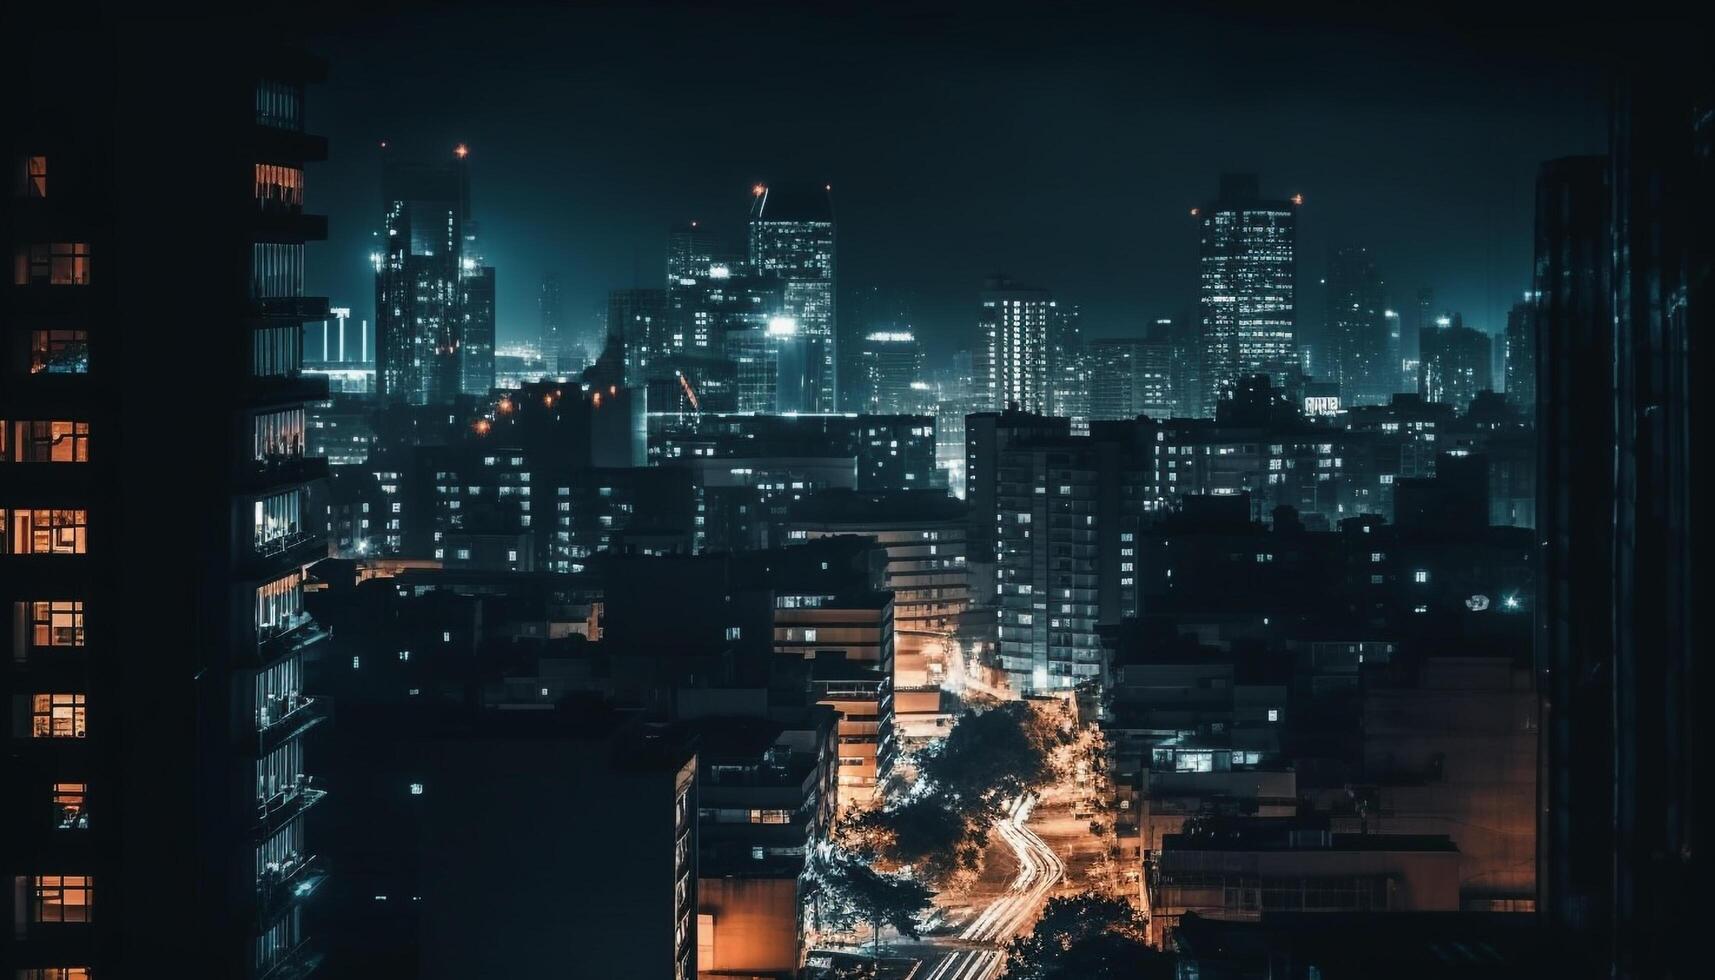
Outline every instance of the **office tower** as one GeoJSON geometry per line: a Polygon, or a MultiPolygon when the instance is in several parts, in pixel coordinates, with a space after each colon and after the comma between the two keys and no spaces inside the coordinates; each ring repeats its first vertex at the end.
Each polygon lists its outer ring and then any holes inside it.
{"type": "Polygon", "coordinates": [[[848,409],[868,414],[907,414],[921,410],[921,400],[915,387],[922,380],[923,362],[922,346],[907,325],[900,328],[873,331],[864,336],[858,347],[854,370],[846,374],[843,389],[849,394],[848,409]]]}
{"type": "Polygon", "coordinates": [[[1328,365],[1344,405],[1384,405],[1395,391],[1399,359],[1393,351],[1392,328],[1397,319],[1388,317],[1381,277],[1368,250],[1360,247],[1336,248],[1330,255],[1326,280],[1326,316],[1325,341],[1329,349],[1328,365]]]}
{"type": "Polygon", "coordinates": [[[1418,290],[1414,305],[1407,315],[1401,317],[1400,348],[1400,371],[1399,392],[1414,393],[1419,390],[1421,358],[1421,337],[1435,326],[1439,315],[1435,309],[1433,288],[1423,287],[1418,290]]]}
{"type": "Polygon", "coordinates": [[[1055,315],[1055,305],[1047,290],[1024,286],[1002,275],[988,279],[981,294],[979,320],[979,347],[983,357],[981,385],[988,391],[987,407],[995,412],[1014,408],[1027,413],[1045,413],[1048,409],[1048,348],[1050,327],[1055,315]]]}
{"type": "Polygon", "coordinates": [[[641,387],[654,369],[674,351],[671,333],[672,326],[667,315],[666,291],[656,289],[620,289],[610,291],[607,320],[609,335],[621,338],[624,348],[624,384],[629,387],[641,387]]]}
{"type": "Polygon", "coordinates": [[[1047,404],[1049,414],[1086,420],[1090,413],[1089,365],[1081,328],[1081,310],[1076,304],[1051,302],[1047,349],[1044,353],[1048,385],[1047,404]]]}
{"type": "Polygon", "coordinates": [[[245,978],[306,975],[317,965],[302,910],[324,880],[316,834],[304,821],[323,797],[316,751],[305,744],[326,716],[323,703],[304,694],[304,663],[324,634],[302,611],[304,567],[327,554],[321,499],[326,464],[304,458],[304,403],[326,397],[326,383],[301,373],[304,325],[330,316],[326,298],[304,296],[305,246],[326,236],[326,218],[303,211],[306,165],[326,158],[326,139],[304,131],[306,87],[326,71],[318,60],[276,48],[259,32],[216,45],[181,20],[115,22],[91,8],[63,27],[0,37],[6,88],[24,93],[55,77],[54,98],[10,98],[0,112],[8,178],[0,192],[0,227],[16,263],[0,294],[0,614],[7,760],[0,767],[7,942],[0,943],[0,974],[10,978],[180,975],[245,978]],[[149,313],[183,307],[189,257],[194,257],[199,372],[187,378],[180,349],[133,325],[149,313]],[[172,429],[197,433],[187,444],[162,436],[172,429]]]}
{"type": "Polygon", "coordinates": [[[1100,339],[1088,344],[1090,420],[1123,420],[1145,414],[1158,420],[1174,415],[1171,379],[1173,347],[1167,339],[1100,339]]]}
{"type": "Polygon", "coordinates": [[[1433,328],[1419,337],[1421,356],[1419,394],[1428,401],[1452,405],[1457,411],[1464,412],[1478,392],[1492,389],[1491,338],[1484,332],[1463,326],[1461,314],[1438,318],[1433,328]]]}
{"type": "Polygon", "coordinates": [[[802,349],[802,369],[794,365],[791,370],[803,372],[802,382],[784,382],[782,386],[803,391],[792,400],[802,403],[804,411],[831,412],[837,408],[836,272],[835,223],[830,186],[772,187],[758,183],[754,189],[748,228],[749,255],[752,274],[780,280],[784,304],[781,314],[795,323],[796,346],[802,349]]]}
{"type": "Polygon", "coordinates": [[[1267,372],[1278,383],[1298,362],[1295,341],[1295,218],[1299,197],[1289,200],[1263,200],[1255,174],[1222,174],[1219,198],[1194,212],[1200,219],[1200,312],[1204,351],[1205,414],[1212,415],[1214,402],[1242,376],[1267,372]]]}
{"type": "Polygon", "coordinates": [[[495,384],[495,325],[496,300],[494,267],[480,264],[477,259],[466,259],[461,275],[464,326],[459,347],[460,389],[463,394],[481,397],[487,396],[495,384]]]}
{"type": "Polygon", "coordinates": [[[568,349],[570,342],[570,327],[565,318],[560,278],[558,274],[550,273],[543,277],[538,300],[540,321],[539,340],[539,350],[545,373],[553,377],[570,370],[574,365],[561,366],[562,352],[568,349]]]}
{"type": "Polygon", "coordinates": [[[864,406],[870,394],[862,389],[865,359],[865,340],[870,334],[911,332],[914,319],[914,297],[907,291],[889,287],[867,286],[850,291],[841,306],[839,344],[840,410],[861,412],[874,411],[864,406]]]}
{"type": "Polygon", "coordinates": [[[736,264],[727,257],[718,239],[694,220],[669,229],[667,244],[666,291],[667,316],[671,325],[669,334],[674,350],[708,352],[719,347],[719,339],[711,335],[706,312],[702,308],[705,291],[713,279],[726,279],[732,275],[736,264]]]}
{"type": "Polygon", "coordinates": [[[1695,668],[1704,628],[1695,607],[1702,596],[1695,534],[1699,471],[1707,457],[1697,424],[1706,417],[1707,347],[1693,341],[1711,330],[1714,212],[1708,190],[1714,176],[1708,113],[1691,111],[1699,92],[1651,80],[1634,80],[1620,91],[1612,118],[1610,157],[1561,159],[1544,165],[1538,184],[1536,269],[1541,580],[1536,610],[1539,679],[1543,698],[1539,913],[1559,938],[1607,977],[1693,976],[1702,957],[1700,939],[1685,930],[1703,903],[1695,842],[1708,823],[1696,759],[1703,752],[1697,719],[1708,698],[1707,672],[1695,668]]]}
{"type": "Polygon", "coordinates": [[[377,393],[383,403],[414,405],[449,403],[461,390],[460,342],[464,324],[462,277],[466,239],[465,224],[470,218],[468,152],[461,143],[443,162],[403,161],[383,144],[383,219],[382,248],[374,258],[376,273],[376,312],[377,393]]]}
{"type": "Polygon", "coordinates": [[[1531,292],[1509,310],[1505,340],[1505,366],[1504,381],[1507,400],[1528,419],[1534,421],[1536,413],[1537,375],[1537,303],[1540,298],[1539,294],[1531,292]]]}

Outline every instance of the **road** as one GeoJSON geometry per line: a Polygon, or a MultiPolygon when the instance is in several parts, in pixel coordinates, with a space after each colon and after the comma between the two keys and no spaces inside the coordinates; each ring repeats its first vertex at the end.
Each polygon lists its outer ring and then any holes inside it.
{"type": "Polygon", "coordinates": [[[915,976],[921,980],[989,980],[999,974],[1005,962],[1005,943],[1029,924],[1042,907],[1050,890],[1063,878],[1066,869],[1060,858],[1026,825],[1035,800],[1029,797],[1013,802],[1006,817],[995,824],[995,832],[1013,850],[1020,868],[1008,890],[977,915],[954,937],[943,937],[937,944],[948,946],[945,952],[926,961],[915,976]]]}

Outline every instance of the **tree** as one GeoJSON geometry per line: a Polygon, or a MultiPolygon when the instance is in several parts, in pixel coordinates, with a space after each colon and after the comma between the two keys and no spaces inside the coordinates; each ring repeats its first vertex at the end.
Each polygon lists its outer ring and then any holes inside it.
{"type": "Polygon", "coordinates": [[[879,958],[881,928],[890,925],[903,935],[918,937],[918,917],[931,906],[934,892],[921,882],[905,875],[880,872],[859,856],[843,850],[829,848],[819,852],[809,871],[817,887],[819,916],[836,928],[850,928],[860,922],[870,925],[874,933],[874,955],[879,958]]]}
{"type": "Polygon", "coordinates": [[[938,888],[951,888],[974,876],[980,868],[988,830],[988,822],[948,806],[939,794],[931,793],[905,799],[890,806],[857,812],[846,825],[847,836],[864,853],[894,867],[911,866],[917,877],[938,888]]]}
{"type": "Polygon", "coordinates": [[[1037,715],[1028,702],[1011,701],[983,711],[966,710],[943,741],[923,754],[919,767],[922,774],[950,806],[962,813],[997,817],[1004,799],[1021,795],[1054,780],[1057,774],[1053,759],[1054,750],[1068,741],[1070,735],[1051,721],[1037,715]]]}
{"type": "Polygon", "coordinates": [[[1090,891],[1077,895],[1050,899],[1032,932],[1014,939],[1009,946],[1006,976],[1011,980],[1072,980],[1079,977],[1094,980],[1164,980],[1174,975],[1173,958],[1154,950],[1147,945],[1146,920],[1125,900],[1090,891]]]}

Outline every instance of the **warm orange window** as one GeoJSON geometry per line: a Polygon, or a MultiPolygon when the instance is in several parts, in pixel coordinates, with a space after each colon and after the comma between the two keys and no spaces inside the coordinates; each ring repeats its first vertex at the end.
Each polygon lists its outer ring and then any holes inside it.
{"type": "Polygon", "coordinates": [[[20,248],[16,253],[15,285],[87,285],[90,280],[90,245],[85,242],[57,242],[46,244],[35,244],[20,248]]]}
{"type": "Polygon", "coordinates": [[[276,206],[299,208],[303,205],[304,173],[300,168],[258,163],[255,167],[255,198],[262,207],[276,206]]]}
{"type": "Polygon", "coordinates": [[[81,738],[86,736],[86,696],[78,693],[33,694],[32,703],[32,738],[81,738]]]}
{"type": "Polygon", "coordinates": [[[15,509],[10,512],[5,531],[0,531],[0,553],[19,555],[44,554],[85,554],[87,545],[87,511],[80,509],[15,509]]]}
{"type": "Polygon", "coordinates": [[[80,647],[84,645],[84,614],[82,601],[78,600],[60,601],[37,601],[29,603],[29,613],[32,645],[38,647],[80,647]]]}
{"type": "Polygon", "coordinates": [[[33,921],[43,923],[54,922],[79,923],[91,921],[93,898],[92,877],[79,875],[39,875],[34,878],[33,921]]]}
{"type": "Polygon", "coordinates": [[[22,170],[20,174],[22,195],[26,197],[39,199],[47,197],[47,157],[39,155],[24,157],[22,170]]]}
{"type": "Polygon", "coordinates": [[[89,423],[71,420],[34,420],[9,422],[10,437],[0,433],[0,460],[19,462],[63,462],[80,463],[88,461],[89,423]]]}
{"type": "Polygon", "coordinates": [[[55,782],[52,787],[52,802],[55,824],[58,829],[68,829],[83,830],[88,829],[88,813],[87,806],[88,784],[80,782],[55,782]]]}

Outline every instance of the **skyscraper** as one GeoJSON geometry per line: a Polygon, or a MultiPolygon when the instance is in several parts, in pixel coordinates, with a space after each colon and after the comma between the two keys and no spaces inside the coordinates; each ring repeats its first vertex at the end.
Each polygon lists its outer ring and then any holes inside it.
{"type": "Polygon", "coordinates": [[[1382,279],[1367,248],[1345,247],[1331,251],[1326,279],[1325,340],[1330,349],[1328,363],[1345,405],[1385,405],[1397,387],[1398,358],[1391,335],[1394,321],[1388,317],[1382,279]]]}
{"type": "Polygon", "coordinates": [[[867,414],[916,414],[923,410],[922,399],[916,395],[913,385],[922,382],[924,358],[921,344],[906,324],[893,329],[873,331],[865,335],[858,347],[858,354],[852,374],[848,376],[843,388],[851,395],[847,402],[847,409],[867,414]]]}
{"type": "Polygon", "coordinates": [[[706,352],[719,349],[719,339],[710,335],[707,314],[703,307],[706,292],[712,280],[729,278],[736,263],[728,261],[718,239],[694,220],[669,229],[667,246],[666,293],[666,315],[670,323],[669,339],[674,350],[706,352]]]}
{"type": "Polygon", "coordinates": [[[1161,420],[1173,416],[1173,393],[1171,379],[1173,349],[1170,340],[1162,339],[1099,339],[1088,343],[1090,420],[1129,420],[1141,414],[1161,420]]]}
{"type": "Polygon", "coordinates": [[[1207,401],[1204,414],[1213,415],[1213,403],[1242,376],[1266,372],[1278,383],[1299,364],[1295,340],[1296,210],[1300,200],[1262,200],[1256,174],[1222,174],[1219,198],[1194,212],[1200,219],[1200,312],[1205,352],[1203,369],[1207,401]]]}
{"type": "Polygon", "coordinates": [[[981,384],[988,392],[987,406],[993,411],[1004,411],[1013,406],[1026,413],[1042,414],[1048,410],[1048,351],[1050,324],[1054,316],[1054,304],[1047,290],[1025,286],[1003,276],[989,278],[982,293],[979,317],[979,348],[982,352],[981,384]]]}
{"type": "Polygon", "coordinates": [[[1484,332],[1464,326],[1461,314],[1438,318],[1434,327],[1419,337],[1421,356],[1419,394],[1427,401],[1452,405],[1462,413],[1478,392],[1492,389],[1491,337],[1484,332]]]}
{"type": "Polygon", "coordinates": [[[480,264],[480,259],[465,259],[461,269],[462,301],[464,324],[459,348],[460,388],[462,393],[481,397],[489,394],[495,383],[496,284],[494,267],[480,264]]]}
{"type": "Polygon", "coordinates": [[[327,299],[303,295],[306,244],[326,237],[326,218],[303,211],[307,164],[326,159],[327,140],[305,131],[305,89],[326,72],[319,60],[274,47],[262,31],[215,46],[182,19],[114,23],[97,7],[57,30],[0,37],[0,72],[13,92],[59,77],[56,99],[9,99],[0,110],[1,157],[17,176],[0,191],[0,227],[17,262],[0,301],[0,578],[7,754],[0,771],[7,941],[0,944],[0,975],[36,978],[179,975],[245,978],[308,975],[318,964],[304,911],[326,876],[311,815],[325,795],[314,748],[305,745],[326,719],[325,704],[305,693],[305,664],[326,634],[302,610],[305,567],[327,554],[324,463],[304,457],[305,402],[326,398],[326,383],[301,372],[303,325],[329,317],[327,299]],[[195,256],[199,371],[187,378],[180,350],[130,323],[183,303],[188,257],[195,256]],[[188,443],[161,436],[170,430],[195,433],[188,443]]]}
{"type": "Polygon", "coordinates": [[[544,275],[539,292],[539,313],[540,317],[539,352],[542,358],[545,372],[551,375],[561,374],[577,365],[562,366],[562,352],[567,349],[570,339],[569,325],[566,321],[559,275],[554,273],[544,275]]]}
{"type": "Polygon", "coordinates": [[[470,218],[467,152],[462,143],[445,162],[416,162],[397,159],[384,143],[382,180],[384,209],[382,247],[376,256],[376,391],[383,403],[421,405],[446,403],[461,391],[460,345],[464,323],[462,280],[466,223],[470,218]]]}
{"type": "Polygon", "coordinates": [[[1086,420],[1090,414],[1090,387],[1088,353],[1082,334],[1082,316],[1080,307],[1075,304],[1053,301],[1050,306],[1049,337],[1045,354],[1048,390],[1047,403],[1050,414],[1086,420]]]}
{"type": "Polygon", "coordinates": [[[630,387],[641,387],[651,374],[675,350],[672,340],[672,325],[667,314],[666,291],[658,289],[621,289],[609,291],[608,328],[610,335],[620,337],[624,345],[625,361],[625,384],[630,387]]]}
{"type": "Polygon", "coordinates": [[[1528,418],[1534,419],[1536,412],[1537,344],[1537,302],[1540,294],[1531,292],[1509,310],[1505,340],[1505,362],[1504,373],[1505,393],[1508,400],[1528,418]]]}
{"type": "Polygon", "coordinates": [[[1423,287],[1418,290],[1414,305],[1407,315],[1401,317],[1400,338],[1400,373],[1399,386],[1395,391],[1413,393],[1419,391],[1421,362],[1421,337],[1436,326],[1438,315],[1435,309],[1433,288],[1423,287]]]}
{"type": "Polygon", "coordinates": [[[754,274],[781,280],[784,302],[783,316],[793,320],[798,345],[803,349],[803,403],[806,411],[831,412],[837,408],[838,362],[835,301],[836,287],[835,221],[830,186],[772,187],[760,183],[754,187],[748,229],[749,260],[754,274]]]}

